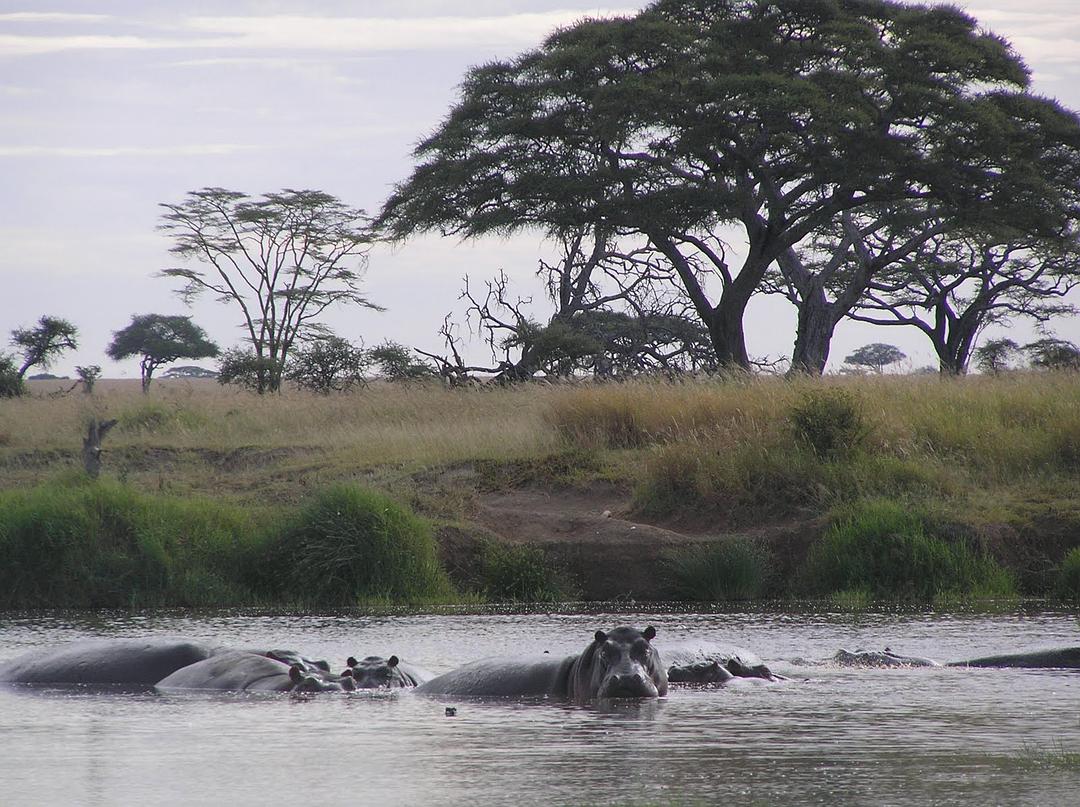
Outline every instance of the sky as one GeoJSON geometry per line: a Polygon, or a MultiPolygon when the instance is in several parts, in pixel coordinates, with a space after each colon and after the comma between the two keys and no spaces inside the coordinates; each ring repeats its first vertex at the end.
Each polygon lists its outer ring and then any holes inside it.
{"type": "MultiPolygon", "coordinates": [[[[408,177],[415,143],[438,126],[457,96],[457,88],[468,67],[531,49],[551,30],[584,17],[634,13],[644,2],[612,0],[606,4],[576,0],[235,0],[231,2],[131,0],[0,0],[0,313],[0,351],[11,329],[32,324],[44,313],[69,319],[80,329],[80,348],[61,357],[51,372],[71,375],[76,365],[101,364],[105,377],[138,377],[137,361],[111,362],[104,354],[112,335],[138,313],[189,314],[224,348],[240,343],[239,317],[233,309],[204,297],[188,308],[176,294],[177,283],[156,275],[177,263],[158,229],[162,203],[180,201],[189,190],[216,185],[256,195],[285,188],[317,188],[374,214],[395,184],[408,177]]],[[[340,336],[372,346],[387,339],[432,350],[441,349],[437,330],[446,314],[463,310],[457,298],[466,273],[476,282],[505,270],[521,294],[541,298],[533,273],[550,248],[535,234],[508,239],[492,237],[470,242],[430,235],[371,251],[363,289],[384,313],[354,307],[335,311],[326,320],[340,336]]],[[[960,0],[959,4],[989,29],[1008,38],[1033,71],[1033,90],[1080,110],[1080,3],[1075,0],[960,0]]],[[[772,360],[789,355],[794,336],[794,309],[783,300],[762,298],[752,303],[746,321],[751,355],[772,360]]],[[[830,370],[857,346],[876,341],[894,343],[907,353],[912,368],[935,363],[928,342],[916,330],[843,323],[836,333],[830,370]]],[[[1080,325],[1072,320],[1056,323],[1056,335],[1080,341],[1080,325]]],[[[1021,343],[1032,335],[1025,325],[1007,334],[1021,343]]],[[[469,347],[470,358],[486,358],[478,340],[469,347]]]]}

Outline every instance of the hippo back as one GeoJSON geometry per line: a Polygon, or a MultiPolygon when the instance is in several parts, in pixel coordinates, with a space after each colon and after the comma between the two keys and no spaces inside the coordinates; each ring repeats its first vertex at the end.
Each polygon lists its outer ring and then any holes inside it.
{"type": "Polygon", "coordinates": [[[305,670],[299,665],[291,665],[262,654],[246,651],[228,651],[176,671],[156,684],[155,689],[166,694],[189,691],[238,692],[340,691],[353,689],[352,681],[345,682],[342,678],[315,668],[305,670]]]}
{"type": "Polygon", "coordinates": [[[30,652],[0,665],[0,682],[35,684],[73,684],[149,688],[175,671],[209,658],[214,650],[203,643],[179,639],[155,640],[136,639],[102,640],[80,641],[30,652]]]}
{"type": "Polygon", "coordinates": [[[515,658],[493,658],[476,661],[431,679],[416,688],[417,693],[433,695],[450,695],[458,697],[541,697],[548,696],[563,697],[567,695],[569,675],[577,656],[562,658],[543,655],[533,657],[515,658]]]}

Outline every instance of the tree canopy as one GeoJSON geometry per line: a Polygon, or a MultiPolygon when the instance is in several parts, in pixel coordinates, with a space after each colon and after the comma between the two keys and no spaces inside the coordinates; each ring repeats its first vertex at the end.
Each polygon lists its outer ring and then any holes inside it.
{"type": "MultiPolygon", "coordinates": [[[[911,5],[885,0],[660,0],[633,17],[583,22],[553,34],[538,48],[513,59],[475,67],[465,76],[459,101],[442,124],[414,152],[419,164],[385,204],[377,223],[395,238],[431,229],[470,237],[533,227],[557,235],[584,224],[638,237],[669,261],[708,332],[719,364],[749,365],[742,321],[751,296],[761,291],[768,268],[778,261],[801,311],[795,363],[820,372],[834,326],[851,301],[830,308],[829,282],[803,253],[814,236],[832,231],[844,219],[920,203],[948,222],[1041,227],[1062,221],[1066,183],[1077,178],[1080,125],[1073,114],[1027,92],[1028,71],[1007,43],[955,7],[911,5]],[[747,243],[739,257],[721,240],[723,226],[739,226],[747,243]]],[[[832,245],[842,254],[856,247],[851,238],[832,245]]]]}
{"type": "Polygon", "coordinates": [[[183,358],[196,359],[217,356],[218,346],[208,339],[203,329],[193,323],[189,317],[176,315],[145,314],[133,316],[131,323],[114,334],[106,352],[109,357],[115,360],[121,360],[131,357],[140,357],[141,378],[143,393],[148,391],[154,371],[160,366],[183,358]]]}
{"type": "Polygon", "coordinates": [[[47,369],[61,353],[78,347],[76,326],[65,319],[43,315],[35,327],[18,328],[12,331],[11,343],[23,350],[23,358],[17,371],[19,377],[23,378],[30,367],[37,366],[47,369]]]}

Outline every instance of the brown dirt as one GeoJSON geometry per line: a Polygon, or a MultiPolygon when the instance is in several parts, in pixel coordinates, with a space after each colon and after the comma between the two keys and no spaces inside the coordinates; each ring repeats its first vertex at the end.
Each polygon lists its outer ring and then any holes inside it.
{"type": "MultiPolygon", "coordinates": [[[[657,600],[665,597],[661,568],[664,555],[674,549],[714,541],[731,534],[720,528],[690,530],[645,522],[632,513],[628,494],[610,486],[599,485],[584,489],[547,490],[530,488],[480,494],[473,520],[487,532],[507,542],[540,546],[552,563],[576,584],[585,600],[657,600]]],[[[821,528],[819,521],[802,521],[738,531],[742,535],[750,535],[774,545],[785,545],[780,561],[791,555],[800,557],[821,528]]],[[[450,539],[455,545],[449,555],[467,551],[459,535],[450,539]]]]}

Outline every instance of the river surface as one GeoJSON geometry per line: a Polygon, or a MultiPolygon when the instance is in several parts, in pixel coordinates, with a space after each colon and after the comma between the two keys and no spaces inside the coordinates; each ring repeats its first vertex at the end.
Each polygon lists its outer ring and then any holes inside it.
{"type": "Polygon", "coordinates": [[[583,707],[549,701],[454,701],[404,693],[231,696],[124,694],[13,687],[0,690],[0,805],[460,805],[875,804],[1080,805],[1080,672],[959,669],[856,669],[799,662],[829,657],[839,648],[882,649],[946,661],[1042,647],[1080,645],[1077,613],[1039,611],[996,614],[691,613],[663,608],[653,611],[506,613],[285,615],[225,612],[0,615],[0,660],[43,645],[90,637],[182,636],[234,646],[296,649],[339,666],[348,655],[395,654],[439,673],[480,657],[534,652],[571,653],[583,649],[597,628],[652,624],[658,628],[656,643],[693,638],[749,648],[792,681],[701,689],[676,689],[661,701],[583,707]]]}

